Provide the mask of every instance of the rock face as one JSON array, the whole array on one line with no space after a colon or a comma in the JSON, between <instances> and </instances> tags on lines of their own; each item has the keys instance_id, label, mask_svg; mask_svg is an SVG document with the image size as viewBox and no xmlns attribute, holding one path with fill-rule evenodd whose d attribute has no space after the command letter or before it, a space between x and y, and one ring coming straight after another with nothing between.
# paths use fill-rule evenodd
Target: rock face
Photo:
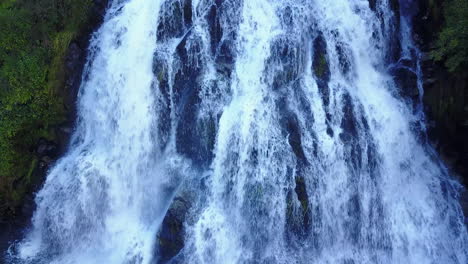
<instances>
[{"instance_id":1,"label":"rock face","mask_svg":"<svg viewBox=\"0 0 468 264\"><path fill-rule=\"evenodd\" d=\"M463 182L468 185L468 112L466 87L468 79L468 74L455 75L446 71L443 66L436 63L427 55L441 25L440 10L433 9L441 6L442 1L417 0L417 8L404 8L416 13L407 15L414 15L415 40L421 49L426 54L422 59L422 68L424 76L424 100L425 110L429 120L428 132L430 139L449 167L462 176ZM164 219L156 241L156 249L160 257L157 263L177 263L178 256L183 254L185 232L184 225L191 206L191 199L179 194L173 201ZM290 242L299 241L309 232L313 223L313 218L308 200L307 185L300 173L295 179L296 187L287 194L287 234ZM420 92L418 88L414 62L399 58L399 47L395 47L395 55L391 57L393 66L389 71L400 88L400 95L415 104L419 103ZM329 89L330 71L328 63L327 44L320 32L314 39L312 47L314 55L312 65L312 72L317 78L317 84L325 106L329 106ZM302 163L307 163L302 148L301 136L298 132L298 122L295 114L289 113L286 105L280 105L283 114L282 123L283 129L289 136L289 142L299 162L299 168ZM348 102L344 110L347 115L342 124L343 133L339 135L341 139L351 145L351 140L356 137L356 128L352 126L357 123L352 113L348 95L342 99ZM229 52L223 52L223 46L219 44L222 34L217 20L216 5L213 6L209 16L212 28L213 52L218 52L229 55ZM278 73L278 77L272 83L273 87L284 86L287 79L293 79L295 72L294 68L286 68ZM412 2L392 0L390 4L396 15L400 15L400 5L416 5ZM468 214L468 195L465 191L462 195L461 203L466 215ZM291 52L282 48L279 42L274 48L282 52L280 57L293 56ZM345 75L349 72L347 58L340 58L342 70ZM375 10L377 0L369 0L370 7ZM227 64L231 63L232 59L228 56L223 58ZM355 201L351 200L356 206L355 210L359 210L359 206ZM340 50L347 47L336 47L340 56ZM329 135L334 136L330 128Z\"/></svg>"},{"instance_id":2,"label":"rock face","mask_svg":"<svg viewBox=\"0 0 468 264\"><path fill-rule=\"evenodd\" d=\"M428 121L428 133L431 141L450 169L461 177L462 182L466 185L468 184L468 97L467 89L468 79L468 74L465 72L449 73L442 63L437 63L432 60L430 56L431 49L439 31L443 24L442 10L444 1L439 0L435 1L419 0L418 5L419 11L413 19L414 29L416 33L415 39L418 43L423 54L422 63L422 68L424 80L424 94L423 99Z\"/></svg>"},{"instance_id":3,"label":"rock face","mask_svg":"<svg viewBox=\"0 0 468 264\"><path fill-rule=\"evenodd\" d=\"M467 137L468 133L468 99L467 92L468 75L465 73L455 75L449 73L438 65L433 64L429 67L425 68L424 99L424 103L426 107L426 112L429 119L429 137L449 167L461 176L464 184L468 184L468 141Z\"/></svg>"},{"instance_id":4,"label":"rock face","mask_svg":"<svg viewBox=\"0 0 468 264\"><path fill-rule=\"evenodd\" d=\"M424 79L423 88L424 92L423 99L426 114L428 121L428 135L431 142L439 154L453 174L457 175L464 186L468 186L468 81L468 73L464 71L452 73L447 70L442 63L433 61L430 55L433 45L438 33L443 25L443 0L417 0L418 11L413 19L413 23L415 34L414 38L423 53L421 64ZM461 196L461 204L466 216L468 216L468 192L465 188ZM468 227L468 217L465 217L465 222Z\"/></svg>"}]
</instances>

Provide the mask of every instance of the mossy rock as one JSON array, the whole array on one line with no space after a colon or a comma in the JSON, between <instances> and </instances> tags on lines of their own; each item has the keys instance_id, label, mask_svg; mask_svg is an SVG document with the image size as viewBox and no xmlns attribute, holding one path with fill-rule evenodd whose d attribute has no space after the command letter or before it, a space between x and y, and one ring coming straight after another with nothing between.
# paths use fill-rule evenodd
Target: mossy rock
<instances>
[{"instance_id":1,"label":"mossy rock","mask_svg":"<svg viewBox=\"0 0 468 264\"><path fill-rule=\"evenodd\" d=\"M325 82L329 82L330 78L330 71L328 59L327 48L327 44L325 39L321 33L314 39L313 47L314 55L312 64L313 70L314 75L321 81Z\"/></svg>"}]
</instances>

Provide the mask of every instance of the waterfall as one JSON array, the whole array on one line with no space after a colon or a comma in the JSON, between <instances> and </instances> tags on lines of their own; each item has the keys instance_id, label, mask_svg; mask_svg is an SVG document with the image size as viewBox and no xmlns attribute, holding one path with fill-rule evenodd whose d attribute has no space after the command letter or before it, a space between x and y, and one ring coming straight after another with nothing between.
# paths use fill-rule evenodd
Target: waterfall
<instances>
[{"instance_id":1,"label":"waterfall","mask_svg":"<svg viewBox=\"0 0 468 264\"><path fill-rule=\"evenodd\" d=\"M25 238L10 249L10 263L96 264L101 263L227 263L344 263L446 263L463 264L468 262L468 236L458 199L461 186L452 178L427 141L421 104L422 85L418 51L411 38L410 1L363 0L115 0L110 3L102 26L93 35L79 93L77 125L68 152L50 171L43 188L36 196L37 208ZM167 242L160 237L166 227L179 235L178 249L166 252ZM171 219L166 216L176 202L183 203L186 209L172 217L181 220L181 227L167 226Z\"/></svg>"}]
</instances>

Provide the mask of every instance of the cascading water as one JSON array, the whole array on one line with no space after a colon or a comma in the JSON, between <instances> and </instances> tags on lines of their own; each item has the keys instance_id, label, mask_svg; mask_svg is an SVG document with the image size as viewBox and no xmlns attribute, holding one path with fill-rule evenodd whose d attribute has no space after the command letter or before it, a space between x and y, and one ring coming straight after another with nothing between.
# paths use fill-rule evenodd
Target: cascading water
<instances>
[{"instance_id":1,"label":"cascading water","mask_svg":"<svg viewBox=\"0 0 468 264\"><path fill-rule=\"evenodd\" d=\"M69 152L51 170L43 189L38 194L32 228L23 240L12 248L9 260L14 263L392 263L468 263L468 237L458 198L459 184L453 181L425 141L420 109L421 81L417 51L412 42L407 6L412 2L401 0L401 11L395 5L396 1L378 0L114 0L110 6L103 25L94 35L79 97L79 117ZM160 235L166 227L163 219L174 196L190 204L183 218L182 248L167 255Z\"/></svg>"},{"instance_id":2,"label":"cascading water","mask_svg":"<svg viewBox=\"0 0 468 264\"><path fill-rule=\"evenodd\" d=\"M91 42L89 61L84 74L80 93L78 122L69 153L57 163L51 171L43 188L36 197L38 207L33 218L33 229L19 246L19 258L30 263L110 263L148 262L151 257L151 244L164 209L159 196L164 185L162 153L158 152L152 131L153 124L154 98L151 90L154 80L152 69L152 59L156 46L156 26L160 5L159 1L135 0L131 1L114 1L109 9L104 23Z\"/></svg>"}]
</instances>

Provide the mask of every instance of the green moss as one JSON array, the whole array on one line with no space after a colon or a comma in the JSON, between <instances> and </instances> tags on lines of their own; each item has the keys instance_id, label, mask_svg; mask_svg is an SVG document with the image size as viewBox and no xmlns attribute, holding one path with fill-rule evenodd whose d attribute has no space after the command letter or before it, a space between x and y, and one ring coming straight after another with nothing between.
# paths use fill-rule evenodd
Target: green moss
<instances>
[{"instance_id":1,"label":"green moss","mask_svg":"<svg viewBox=\"0 0 468 264\"><path fill-rule=\"evenodd\" d=\"M64 69L64 60L69 44L80 32L88 19L88 11L91 5L91 0L78 1L70 0L0 0L0 218L8 212L14 212L14 208L19 204L30 186L34 169L38 162L32 150L40 137L51 140L55 137L52 127L64 121L65 115L62 96L59 91L63 86L65 76Z\"/></svg>"},{"instance_id":2,"label":"green moss","mask_svg":"<svg viewBox=\"0 0 468 264\"><path fill-rule=\"evenodd\" d=\"M319 54L318 61L319 62L315 65L314 70L315 75L320 78L323 78L326 73L328 66L326 55L327 54Z\"/></svg>"},{"instance_id":3,"label":"green moss","mask_svg":"<svg viewBox=\"0 0 468 264\"><path fill-rule=\"evenodd\" d=\"M30 183L33 181L32 177L35 169L36 169L38 163L38 159L36 158L34 158L31 163L30 168L29 166L29 170L26 177L27 182Z\"/></svg>"},{"instance_id":4,"label":"green moss","mask_svg":"<svg viewBox=\"0 0 468 264\"><path fill-rule=\"evenodd\" d=\"M164 67L158 72L157 77L157 78L160 83L164 81L165 81L166 77L166 70Z\"/></svg>"}]
</instances>

